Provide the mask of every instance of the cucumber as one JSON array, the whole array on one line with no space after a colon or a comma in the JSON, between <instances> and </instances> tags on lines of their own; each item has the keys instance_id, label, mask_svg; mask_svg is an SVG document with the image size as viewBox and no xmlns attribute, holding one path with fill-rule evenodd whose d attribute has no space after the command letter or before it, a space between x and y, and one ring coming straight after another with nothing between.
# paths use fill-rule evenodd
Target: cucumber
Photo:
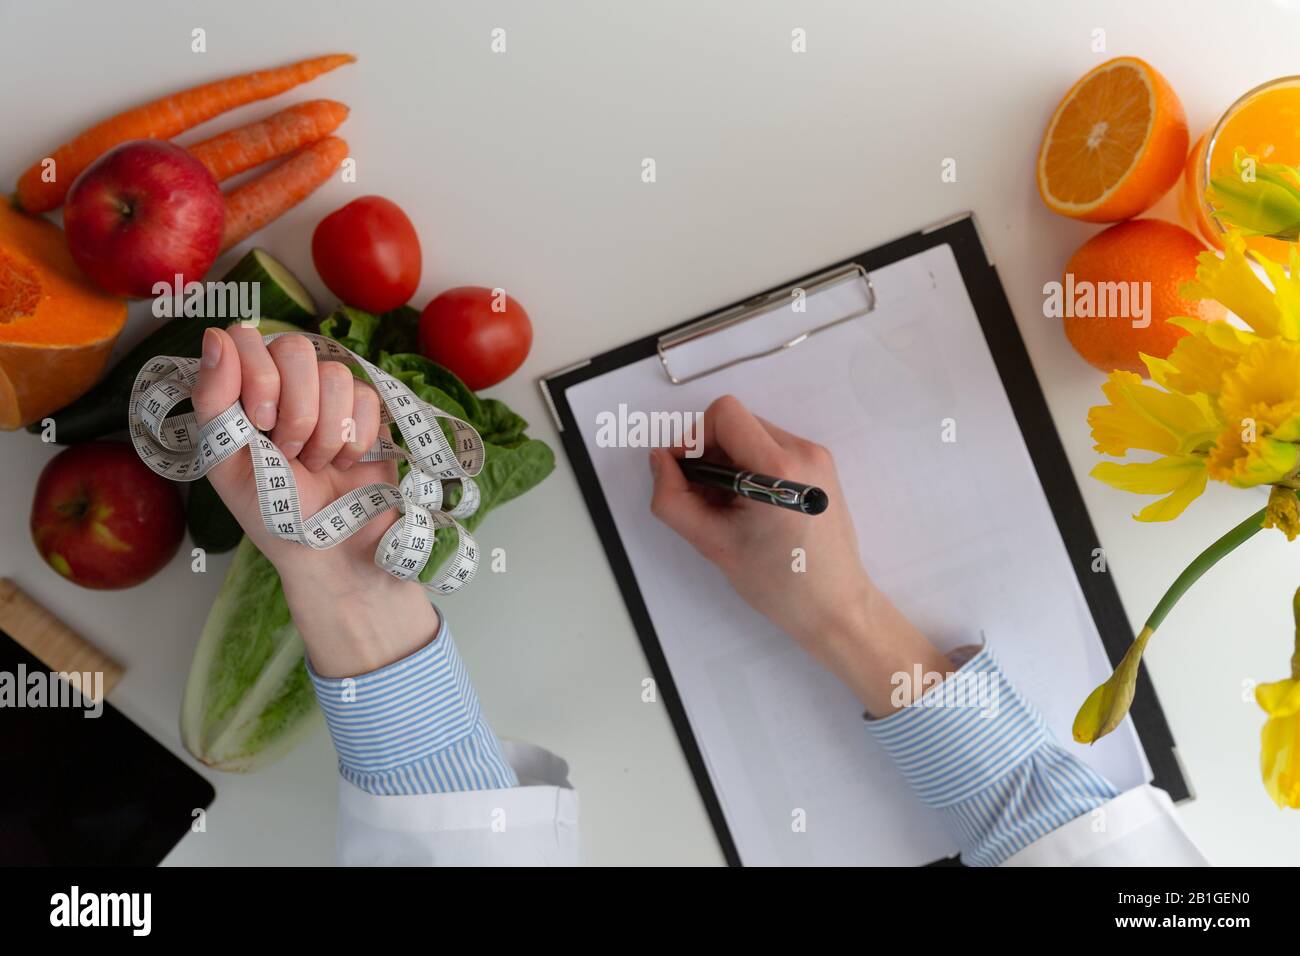
<instances>
[{"instance_id":1,"label":"cucumber","mask_svg":"<svg viewBox=\"0 0 1300 956\"><path fill-rule=\"evenodd\" d=\"M147 336L124 356L99 383L79 398L50 416L55 422L54 439L57 444L73 444L95 439L128 427L128 410L131 390L139 370L146 362L157 356L199 357L204 330L210 327L227 325L229 317L182 317L171 319ZM230 271L223 281L243 281L236 276L256 254L261 268L269 261L281 278L276 289L303 288L283 267L262 250L254 250ZM268 284L262 279L263 283L260 292L265 331L289 331L301 328L267 314ZM43 430L40 421L27 427L30 432L39 433ZM270 328L270 321L285 323L283 327ZM304 290L299 294L310 305L311 300ZM315 313L313 304L311 312L301 311L310 318Z\"/></svg>"},{"instance_id":2,"label":"cucumber","mask_svg":"<svg viewBox=\"0 0 1300 956\"><path fill-rule=\"evenodd\" d=\"M238 545L243 536L243 530L216 492L206 476L190 483L186 507L187 523L193 543L209 553L225 553Z\"/></svg>"},{"instance_id":3,"label":"cucumber","mask_svg":"<svg viewBox=\"0 0 1300 956\"><path fill-rule=\"evenodd\" d=\"M290 322L300 326L313 324L317 316L317 309L312 297L292 273L265 250L256 247L248 253L232 268L223 281L228 282L257 282L259 286L260 316L264 319Z\"/></svg>"},{"instance_id":4,"label":"cucumber","mask_svg":"<svg viewBox=\"0 0 1300 956\"><path fill-rule=\"evenodd\" d=\"M256 327L258 332L263 335L285 332L304 332L304 328L292 323L275 319L261 318ZM227 327L228 329L236 327L242 324L242 320L234 320Z\"/></svg>"}]
</instances>

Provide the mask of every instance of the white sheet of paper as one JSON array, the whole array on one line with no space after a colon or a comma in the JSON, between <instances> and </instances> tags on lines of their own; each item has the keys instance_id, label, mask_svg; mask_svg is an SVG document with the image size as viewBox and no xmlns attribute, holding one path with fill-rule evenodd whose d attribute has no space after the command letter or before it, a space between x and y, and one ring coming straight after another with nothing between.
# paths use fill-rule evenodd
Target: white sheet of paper
<instances>
[{"instance_id":1,"label":"white sheet of paper","mask_svg":"<svg viewBox=\"0 0 1300 956\"><path fill-rule=\"evenodd\" d=\"M758 415L831 448L853 513L867 570L919 628L945 649L977 642L982 631L1010 679L1041 711L1063 745L1123 789L1147 782L1151 774L1131 722L1090 748L1071 743L1070 728L1077 706L1111 668L949 247L944 244L870 274L879 301L873 313L819 333L788 351L735 366L686 385L670 385L657 357L648 358L570 388L567 395L744 864L923 864L957 851L935 816L920 805L863 726L861 708L851 694L735 595L721 574L649 513L651 486L644 449L597 446L597 416L604 411L700 411L719 395L733 393ZM703 367L766 348L863 305L866 285L854 280L808 298L805 314L786 307L681 347L684 366ZM946 419L957 440L942 441Z\"/></svg>"}]
</instances>

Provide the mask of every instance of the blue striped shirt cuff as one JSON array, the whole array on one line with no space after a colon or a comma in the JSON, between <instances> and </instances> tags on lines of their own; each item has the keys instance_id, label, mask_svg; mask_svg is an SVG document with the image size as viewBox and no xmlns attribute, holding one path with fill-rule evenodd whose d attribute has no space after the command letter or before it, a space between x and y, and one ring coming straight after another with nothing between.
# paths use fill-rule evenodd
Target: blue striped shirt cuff
<instances>
[{"instance_id":1,"label":"blue striped shirt cuff","mask_svg":"<svg viewBox=\"0 0 1300 956\"><path fill-rule=\"evenodd\" d=\"M963 861L969 865L997 865L1039 838L1119 795L1107 780L1060 747L1036 709L1012 687L986 644L965 664L913 704L879 720L868 721L868 728L923 803L939 812L960 847Z\"/></svg>"},{"instance_id":2,"label":"blue striped shirt cuff","mask_svg":"<svg viewBox=\"0 0 1300 956\"><path fill-rule=\"evenodd\" d=\"M337 752L342 776L363 790L380 795L420 794L517 787L517 777L503 755L499 741L482 715L479 702L454 644L444 616L435 640L407 657L375 671L352 678L325 678L316 673L308 660L307 667Z\"/></svg>"}]
</instances>

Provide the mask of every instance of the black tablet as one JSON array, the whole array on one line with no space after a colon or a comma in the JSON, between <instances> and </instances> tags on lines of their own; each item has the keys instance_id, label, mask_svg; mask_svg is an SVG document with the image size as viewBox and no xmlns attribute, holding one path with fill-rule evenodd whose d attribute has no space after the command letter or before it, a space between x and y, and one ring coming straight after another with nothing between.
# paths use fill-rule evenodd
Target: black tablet
<instances>
[{"instance_id":1,"label":"black tablet","mask_svg":"<svg viewBox=\"0 0 1300 956\"><path fill-rule=\"evenodd\" d=\"M0 865L156 865L190 829L198 810L208 807L216 794L208 781L105 701L101 709L67 690L67 684L5 632L0 630L0 827Z\"/></svg>"}]
</instances>

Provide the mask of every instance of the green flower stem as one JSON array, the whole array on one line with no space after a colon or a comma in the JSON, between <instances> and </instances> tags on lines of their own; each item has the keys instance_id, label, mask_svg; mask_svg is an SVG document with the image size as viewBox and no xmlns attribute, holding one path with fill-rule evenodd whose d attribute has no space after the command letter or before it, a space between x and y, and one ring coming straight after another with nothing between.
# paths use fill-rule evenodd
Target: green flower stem
<instances>
[{"instance_id":1,"label":"green flower stem","mask_svg":"<svg viewBox=\"0 0 1300 956\"><path fill-rule=\"evenodd\" d=\"M1178 576L1148 617L1144 628L1155 631L1187 590L1220 560L1261 530L1267 509L1260 509L1229 531L1199 554Z\"/></svg>"},{"instance_id":2,"label":"green flower stem","mask_svg":"<svg viewBox=\"0 0 1300 956\"><path fill-rule=\"evenodd\" d=\"M1092 743L1114 730L1128 713L1133 697L1142 656L1152 635L1186 591L1222 558L1261 530L1267 511L1266 507L1247 518L1208 547L1189 564L1168 589L1110 677L1091 692L1076 715L1072 730L1073 739L1081 743Z\"/></svg>"},{"instance_id":3,"label":"green flower stem","mask_svg":"<svg viewBox=\"0 0 1300 956\"><path fill-rule=\"evenodd\" d=\"M1296 622L1295 641L1295 649L1291 661L1291 675L1293 679L1300 680L1300 588L1298 588L1293 598L1293 610Z\"/></svg>"}]
</instances>

